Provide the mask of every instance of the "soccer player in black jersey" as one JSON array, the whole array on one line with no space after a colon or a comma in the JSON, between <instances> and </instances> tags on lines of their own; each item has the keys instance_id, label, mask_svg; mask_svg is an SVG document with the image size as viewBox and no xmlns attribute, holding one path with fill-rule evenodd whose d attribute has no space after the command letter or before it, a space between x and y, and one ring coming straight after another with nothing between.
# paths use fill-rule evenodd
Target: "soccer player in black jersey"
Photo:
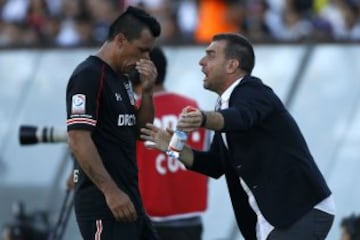
<instances>
[{"instance_id":1,"label":"soccer player in black jersey","mask_svg":"<svg viewBox=\"0 0 360 240\"><path fill-rule=\"evenodd\" d=\"M153 97L153 88L157 73L156 68L149 58L149 54L154 45L156 37L160 35L160 26L157 20L142 10L130 6L126 11L119 16L110 26L107 39L95 55L90 56L76 67L69 80L66 92L67 116L67 122L69 145L75 157L77 165L75 172L77 181L75 188L75 210L77 222L82 236L85 240L96 239L114 240L123 239L129 240L148 239L157 239L143 207L138 187L138 182L135 147L140 128L147 122L153 122L154 114ZM131 84L128 78L134 71L142 83L142 105L136 108Z\"/></svg>"}]
</instances>

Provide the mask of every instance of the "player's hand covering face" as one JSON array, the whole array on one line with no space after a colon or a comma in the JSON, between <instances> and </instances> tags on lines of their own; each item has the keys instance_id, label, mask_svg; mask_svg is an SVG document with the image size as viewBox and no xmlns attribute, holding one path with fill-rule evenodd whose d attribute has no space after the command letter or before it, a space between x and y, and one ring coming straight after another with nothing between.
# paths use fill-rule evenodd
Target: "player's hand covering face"
<instances>
[{"instance_id":1,"label":"player's hand covering face","mask_svg":"<svg viewBox=\"0 0 360 240\"><path fill-rule=\"evenodd\" d=\"M152 92L157 76L157 71L155 66L153 62L147 59L141 59L137 62L136 63L136 68L138 71L140 75L140 80L142 85L142 89L143 93L150 92Z\"/></svg>"}]
</instances>

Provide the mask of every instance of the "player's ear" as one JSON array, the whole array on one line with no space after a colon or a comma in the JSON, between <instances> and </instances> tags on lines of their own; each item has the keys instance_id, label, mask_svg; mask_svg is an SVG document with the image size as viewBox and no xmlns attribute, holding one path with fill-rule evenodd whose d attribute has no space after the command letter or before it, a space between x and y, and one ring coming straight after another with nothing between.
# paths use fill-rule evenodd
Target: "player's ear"
<instances>
[{"instance_id":1,"label":"player's ear","mask_svg":"<svg viewBox=\"0 0 360 240\"><path fill-rule=\"evenodd\" d=\"M115 35L114 40L115 43L118 48L121 48L125 43L126 41L127 43L127 38L123 35L125 34L119 33Z\"/></svg>"}]
</instances>

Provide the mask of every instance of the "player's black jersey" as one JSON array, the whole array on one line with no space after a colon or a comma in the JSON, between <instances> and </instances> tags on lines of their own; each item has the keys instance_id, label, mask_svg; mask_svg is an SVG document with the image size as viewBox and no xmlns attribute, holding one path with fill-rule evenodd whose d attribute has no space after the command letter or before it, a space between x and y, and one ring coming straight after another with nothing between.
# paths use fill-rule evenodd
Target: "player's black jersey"
<instances>
[{"instance_id":1,"label":"player's black jersey","mask_svg":"<svg viewBox=\"0 0 360 240\"><path fill-rule=\"evenodd\" d=\"M135 155L136 131L136 124L134 96L131 85L126 77L117 75L108 65L99 58L95 56L90 56L77 67L73 73L69 81L66 94L67 116L67 125L68 131L75 129L92 131L92 138L103 161L104 166L117 184L123 191L127 193L132 200L138 212L143 211L138 189L137 170ZM111 216L111 213L107 206L103 195L84 173L80 168L79 180L76 184L76 192L75 199L76 213L78 218L105 218Z\"/></svg>"}]
</instances>

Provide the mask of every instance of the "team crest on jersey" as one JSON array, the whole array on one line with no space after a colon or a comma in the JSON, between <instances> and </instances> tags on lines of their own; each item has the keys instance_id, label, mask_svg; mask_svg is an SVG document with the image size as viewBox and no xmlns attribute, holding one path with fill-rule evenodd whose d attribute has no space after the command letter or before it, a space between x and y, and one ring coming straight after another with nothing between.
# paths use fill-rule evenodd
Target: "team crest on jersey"
<instances>
[{"instance_id":1,"label":"team crest on jersey","mask_svg":"<svg viewBox=\"0 0 360 240\"><path fill-rule=\"evenodd\" d=\"M72 106L71 110L72 114L80 114L85 113L86 99L86 95L82 94L76 94L72 96Z\"/></svg>"}]
</instances>

